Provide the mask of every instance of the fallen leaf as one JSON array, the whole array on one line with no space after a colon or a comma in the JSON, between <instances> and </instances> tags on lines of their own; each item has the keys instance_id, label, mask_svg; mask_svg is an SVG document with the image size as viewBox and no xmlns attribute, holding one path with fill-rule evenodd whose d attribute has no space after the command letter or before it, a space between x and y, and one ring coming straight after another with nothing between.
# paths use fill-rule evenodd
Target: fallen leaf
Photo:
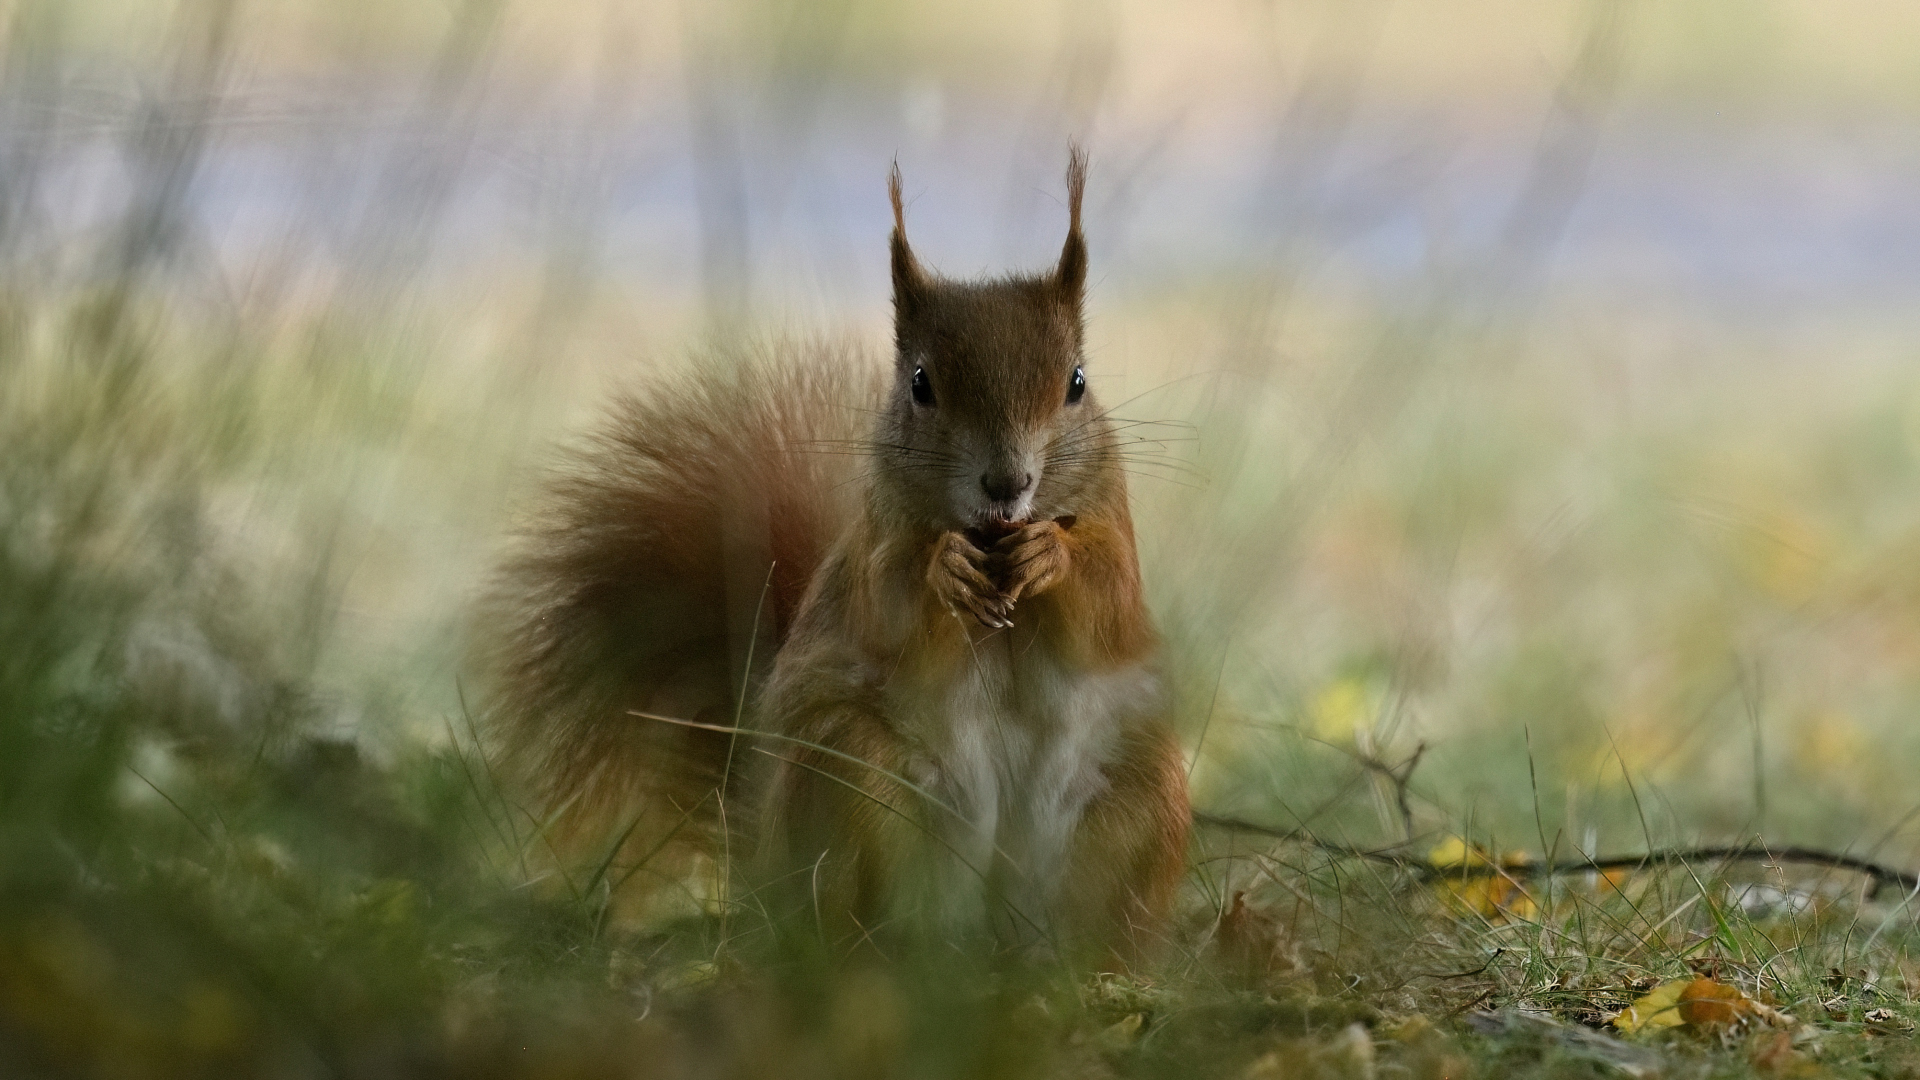
<instances>
[{"instance_id":1,"label":"fallen leaf","mask_svg":"<svg viewBox=\"0 0 1920 1080\"><path fill-rule=\"evenodd\" d=\"M1877 1034L1910 1034L1915 1026L1912 1021L1891 1009L1883 1007L1868 1010L1863 1014L1863 1018L1870 1032Z\"/></svg>"},{"instance_id":2,"label":"fallen leaf","mask_svg":"<svg viewBox=\"0 0 1920 1080\"><path fill-rule=\"evenodd\" d=\"M1637 999L1612 1020L1613 1026L1622 1032L1631 1033L1679 1026L1686 1022L1680 1013L1679 1004L1680 995L1690 985L1692 980L1674 980L1659 985Z\"/></svg>"},{"instance_id":3,"label":"fallen leaf","mask_svg":"<svg viewBox=\"0 0 1920 1080\"><path fill-rule=\"evenodd\" d=\"M1681 990L1678 999L1678 1012L1686 1023L1699 1027L1726 1027L1756 1014L1756 1003L1739 989L1703 976L1695 979Z\"/></svg>"},{"instance_id":4,"label":"fallen leaf","mask_svg":"<svg viewBox=\"0 0 1920 1080\"><path fill-rule=\"evenodd\" d=\"M1749 996L1738 988L1705 976L1698 976L1689 980L1676 980L1661 984L1638 999L1613 1019L1614 1027L1626 1033L1687 1025L1704 1030L1718 1029L1749 1021L1759 1021L1774 1027L1791 1028L1797 1024L1793 1017Z\"/></svg>"},{"instance_id":5,"label":"fallen leaf","mask_svg":"<svg viewBox=\"0 0 1920 1080\"><path fill-rule=\"evenodd\" d=\"M1229 974L1242 982L1258 984L1273 976L1297 973L1303 967L1287 929L1271 914L1248 904L1245 892L1236 892L1229 910L1220 918L1214 942L1215 955Z\"/></svg>"},{"instance_id":6,"label":"fallen leaf","mask_svg":"<svg viewBox=\"0 0 1920 1080\"><path fill-rule=\"evenodd\" d=\"M1352 743L1358 732L1373 725L1379 708L1377 692L1365 681L1352 677L1340 679L1320 690L1308 709L1316 736L1330 742Z\"/></svg>"},{"instance_id":7,"label":"fallen leaf","mask_svg":"<svg viewBox=\"0 0 1920 1080\"><path fill-rule=\"evenodd\" d=\"M1431 865L1442 868L1467 865L1469 859L1475 857L1478 847L1470 846L1462 837L1450 836L1430 850L1428 860Z\"/></svg>"},{"instance_id":8,"label":"fallen leaf","mask_svg":"<svg viewBox=\"0 0 1920 1080\"><path fill-rule=\"evenodd\" d=\"M1463 872L1457 875L1442 875L1435 883L1436 893L1451 906L1468 913L1475 913L1496 922L1509 918L1532 919L1539 909L1532 897L1514 876L1504 871L1526 866L1531 857L1524 851L1509 852L1497 860L1483 847L1452 835L1438 844L1428 854L1429 864L1443 870L1458 868Z\"/></svg>"}]
</instances>

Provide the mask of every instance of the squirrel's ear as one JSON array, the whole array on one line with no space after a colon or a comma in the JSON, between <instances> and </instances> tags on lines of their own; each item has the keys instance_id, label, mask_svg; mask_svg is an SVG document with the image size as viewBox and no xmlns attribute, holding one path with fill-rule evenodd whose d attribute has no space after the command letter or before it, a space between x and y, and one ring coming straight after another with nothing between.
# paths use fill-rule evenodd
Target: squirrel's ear
<instances>
[{"instance_id":1,"label":"squirrel's ear","mask_svg":"<svg viewBox=\"0 0 1920 1080\"><path fill-rule=\"evenodd\" d=\"M891 268L896 310L901 313L909 312L925 292L926 279L907 241L904 226L901 173L895 160L889 175L888 188L895 225L890 241Z\"/></svg>"},{"instance_id":2,"label":"squirrel's ear","mask_svg":"<svg viewBox=\"0 0 1920 1080\"><path fill-rule=\"evenodd\" d=\"M1070 144L1068 166L1066 175L1070 220L1069 231L1054 277L1055 286L1071 302L1078 304L1083 296L1088 262L1087 251L1081 227L1081 212L1086 176L1087 158L1084 150L1076 144Z\"/></svg>"}]
</instances>

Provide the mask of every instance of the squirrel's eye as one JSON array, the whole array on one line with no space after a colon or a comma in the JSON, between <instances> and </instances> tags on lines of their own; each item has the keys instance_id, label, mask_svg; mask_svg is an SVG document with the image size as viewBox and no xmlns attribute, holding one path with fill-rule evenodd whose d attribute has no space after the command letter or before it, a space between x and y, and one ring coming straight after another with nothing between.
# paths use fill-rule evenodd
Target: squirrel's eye
<instances>
[{"instance_id":1,"label":"squirrel's eye","mask_svg":"<svg viewBox=\"0 0 1920 1080\"><path fill-rule=\"evenodd\" d=\"M1066 404L1076 404L1083 398L1086 391L1086 382L1083 369L1076 366L1066 396Z\"/></svg>"},{"instance_id":2,"label":"squirrel's eye","mask_svg":"<svg viewBox=\"0 0 1920 1080\"><path fill-rule=\"evenodd\" d=\"M930 406L934 404L934 391L930 380L923 368L916 367L911 382L911 394L914 401L921 405Z\"/></svg>"}]
</instances>

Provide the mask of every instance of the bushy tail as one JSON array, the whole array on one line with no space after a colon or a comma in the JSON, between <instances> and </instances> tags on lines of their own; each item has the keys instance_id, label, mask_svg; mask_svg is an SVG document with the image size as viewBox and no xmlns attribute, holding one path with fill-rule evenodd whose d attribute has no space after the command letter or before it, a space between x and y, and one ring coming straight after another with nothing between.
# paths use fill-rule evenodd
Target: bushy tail
<instances>
[{"instance_id":1,"label":"bushy tail","mask_svg":"<svg viewBox=\"0 0 1920 1080\"><path fill-rule=\"evenodd\" d=\"M859 350L844 345L783 343L754 351L703 356L697 370L623 394L595 435L555 473L482 612L490 754L528 813L544 827L543 849L559 856L562 868L608 866L608 881L679 879L696 852L712 853L723 822L723 776L752 755L727 735L638 718L636 711L730 726L777 650L817 565L859 499L857 447L869 434L878 371ZM737 820L749 794L733 785L725 781L727 809Z\"/></svg>"}]
</instances>

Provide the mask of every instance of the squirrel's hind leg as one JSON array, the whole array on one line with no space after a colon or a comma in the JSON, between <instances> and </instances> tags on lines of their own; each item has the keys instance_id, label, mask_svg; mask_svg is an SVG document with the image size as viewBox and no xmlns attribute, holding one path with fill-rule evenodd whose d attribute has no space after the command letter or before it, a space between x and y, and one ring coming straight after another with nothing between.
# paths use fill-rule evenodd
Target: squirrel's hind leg
<instances>
[{"instance_id":1,"label":"squirrel's hind leg","mask_svg":"<svg viewBox=\"0 0 1920 1080\"><path fill-rule=\"evenodd\" d=\"M906 748L882 720L855 707L842 706L820 711L794 727L795 737L814 745L786 743L768 750L778 758L769 788L766 861L768 882L779 890L780 907L798 932L813 936L828 958L839 959L875 949L886 955L885 942L896 933L887 926L889 900L923 818L917 795L894 778L906 776Z\"/></svg>"},{"instance_id":2,"label":"squirrel's hind leg","mask_svg":"<svg viewBox=\"0 0 1920 1080\"><path fill-rule=\"evenodd\" d=\"M1126 971L1150 960L1163 949L1176 890L1185 871L1191 808L1188 800L1185 760L1173 731L1157 724L1129 733L1118 758L1105 769L1108 786L1089 803L1076 830L1060 901L1061 916L1074 956L1103 970Z\"/></svg>"}]
</instances>

